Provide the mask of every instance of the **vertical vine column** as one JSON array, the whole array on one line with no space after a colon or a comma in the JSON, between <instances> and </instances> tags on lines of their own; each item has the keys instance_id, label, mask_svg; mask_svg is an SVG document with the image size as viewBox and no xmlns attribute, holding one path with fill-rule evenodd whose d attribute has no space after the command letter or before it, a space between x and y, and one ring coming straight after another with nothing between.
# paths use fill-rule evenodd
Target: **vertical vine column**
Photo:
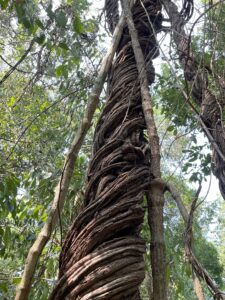
<instances>
[{"instance_id":1,"label":"vertical vine column","mask_svg":"<svg viewBox=\"0 0 225 300\"><path fill-rule=\"evenodd\" d=\"M139 234L144 215L141 205L144 194L148 191L152 176L150 170L151 163L149 146L144 133L146 126L142 108L140 85L137 67L128 30L125 26L118 49L116 58L109 77L108 96L107 102L98 122L95 133L93 147L93 155L89 166L85 191L85 201L83 210L78 216L71 227L64 243L60 258L59 280L49 299L61 299L140 299L139 286L145 275L143 256L145 249L145 245ZM158 55L157 44L153 34L151 26L148 21L149 17L157 32L161 24L160 4L156 1L143 1L145 10L138 1L132 9L134 20L142 50L145 56L147 68L148 84L154 82L154 69L152 65L152 59ZM119 8L115 5L111 5L114 11ZM111 22L109 26L114 27L115 22ZM108 17L117 15L108 13Z\"/></svg>"}]
</instances>

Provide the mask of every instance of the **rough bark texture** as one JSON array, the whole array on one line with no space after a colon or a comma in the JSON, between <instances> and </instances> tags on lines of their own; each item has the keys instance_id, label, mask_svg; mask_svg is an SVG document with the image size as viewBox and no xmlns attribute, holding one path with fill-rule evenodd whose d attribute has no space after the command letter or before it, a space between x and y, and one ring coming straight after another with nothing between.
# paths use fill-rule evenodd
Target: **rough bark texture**
<instances>
[{"instance_id":1,"label":"rough bark texture","mask_svg":"<svg viewBox=\"0 0 225 300\"><path fill-rule=\"evenodd\" d=\"M184 71L184 75L189 87L191 96L193 97L200 110L201 125L214 149L214 153L213 158L214 162L214 166L213 170L215 175L219 180L219 185L222 196L225 200L225 129L224 129L222 113L225 103L224 99L219 99L210 91L208 83L208 69L203 65L199 64L195 54L190 50L189 39L184 29L185 20L182 14L179 14L177 6L171 0L162 0L165 6L169 16L173 33L173 38L177 48L179 59Z\"/></svg>"},{"instance_id":2,"label":"rough bark texture","mask_svg":"<svg viewBox=\"0 0 225 300\"><path fill-rule=\"evenodd\" d=\"M150 172L150 153L148 144L143 132L146 128L142 108L140 86L136 64L127 27L125 27L118 49L118 53L109 78L108 99L97 126L94 138L93 156L88 169L84 208L72 225L65 241L60 258L60 264L59 281L50 298L51 299L118 299L140 299L138 288L145 275L143 256L145 249L145 245L139 234L144 214L140 206L143 196L148 189L152 176ZM158 55L156 42L151 29L148 25L146 13L141 5L138 3L133 6L133 17L139 36L139 41L148 66L147 72L149 85L154 81L154 71L151 60ZM156 1L143 1L156 31L161 25L160 4Z\"/></svg>"}]
</instances>

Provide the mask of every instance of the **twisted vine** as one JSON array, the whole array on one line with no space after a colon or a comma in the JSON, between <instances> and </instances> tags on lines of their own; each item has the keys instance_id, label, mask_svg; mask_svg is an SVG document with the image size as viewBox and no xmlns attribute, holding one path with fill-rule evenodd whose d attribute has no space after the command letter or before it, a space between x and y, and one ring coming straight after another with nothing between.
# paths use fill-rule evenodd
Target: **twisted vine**
<instances>
[{"instance_id":1,"label":"twisted vine","mask_svg":"<svg viewBox=\"0 0 225 300\"><path fill-rule=\"evenodd\" d=\"M126 25L117 51L117 56L109 76L108 97L107 102L98 122L95 133L93 147L93 154L88 171L84 199L84 208L75 220L69 231L63 246L60 258L59 280L49 299L62 299L140 299L138 287L144 278L144 266L143 255L145 251L145 243L140 237L140 230L144 215L141 205L143 197L147 190L152 176L150 172L151 155L144 131L146 127L141 102L140 86L136 64L128 30ZM150 85L154 80L154 69L152 65L152 59L158 55L157 43L153 34L146 15L147 10L156 31L161 27L160 4L156 1L144 1L145 11L138 1L133 8L133 18L139 34L140 43L147 63L148 79Z\"/></svg>"}]
</instances>

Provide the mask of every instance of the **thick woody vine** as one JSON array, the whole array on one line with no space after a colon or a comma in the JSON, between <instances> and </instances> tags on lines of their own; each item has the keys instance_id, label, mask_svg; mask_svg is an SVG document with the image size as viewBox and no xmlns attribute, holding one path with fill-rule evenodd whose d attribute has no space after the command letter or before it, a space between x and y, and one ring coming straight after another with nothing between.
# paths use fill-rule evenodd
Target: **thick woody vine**
<instances>
[{"instance_id":1,"label":"thick woody vine","mask_svg":"<svg viewBox=\"0 0 225 300\"><path fill-rule=\"evenodd\" d=\"M141 205L144 196L148 190L154 175L150 173L151 165L151 155L149 145L145 135L146 124L141 101L141 89L137 66L127 25L125 27L119 45L116 59L113 65L108 84L108 99L97 125L94 138L93 155L89 166L85 191L85 202L83 211L79 214L71 227L64 244L60 258L60 264L59 281L49 299L63 299L67 297L73 299L88 299L92 298L101 299L140 299L138 288L144 277L144 266L143 255L145 251L145 245L139 234L144 214ZM138 32L139 42L144 55L147 68L148 85L154 81L154 70L151 59L158 55L157 44L150 26L146 26L147 22L146 13L140 3L136 3L132 9L135 26ZM161 25L160 3L151 1L144 1L145 8L157 32Z\"/></svg>"}]
</instances>

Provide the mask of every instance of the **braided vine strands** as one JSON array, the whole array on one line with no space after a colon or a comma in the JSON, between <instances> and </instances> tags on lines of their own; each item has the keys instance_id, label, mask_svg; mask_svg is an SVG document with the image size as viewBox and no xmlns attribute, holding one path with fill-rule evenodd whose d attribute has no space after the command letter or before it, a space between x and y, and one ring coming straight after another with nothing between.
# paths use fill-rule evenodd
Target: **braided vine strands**
<instances>
[{"instance_id":1,"label":"braided vine strands","mask_svg":"<svg viewBox=\"0 0 225 300\"><path fill-rule=\"evenodd\" d=\"M144 215L141 205L144 195L148 188L151 179L150 168L150 150L144 135L145 123L142 108L140 89L136 64L127 27L125 27L109 79L108 98L104 109L97 125L94 138L93 155L89 166L85 191L85 201L83 210L75 220L68 233L61 253L60 264L59 280L50 298L55 300L68 299L78 300L97 299L126 299L133 300L140 299L139 286L144 278L144 266L143 255L145 251L145 245L139 234ZM158 55L157 44L152 31L152 27L149 23L146 11L156 31L161 25L160 3L154 1L143 1L146 12L139 2L133 7L133 15L136 27L138 31L141 45L147 64L149 85L154 81L154 70L151 59Z\"/></svg>"}]
</instances>

